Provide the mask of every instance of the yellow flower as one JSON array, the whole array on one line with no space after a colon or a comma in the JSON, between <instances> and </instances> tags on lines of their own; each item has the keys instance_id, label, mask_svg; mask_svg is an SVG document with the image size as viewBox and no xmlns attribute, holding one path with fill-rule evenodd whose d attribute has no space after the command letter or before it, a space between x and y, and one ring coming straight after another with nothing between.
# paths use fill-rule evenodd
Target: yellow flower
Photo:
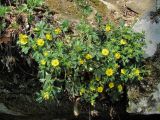
<instances>
[{"instance_id":1,"label":"yellow flower","mask_svg":"<svg viewBox=\"0 0 160 120\"><path fill-rule=\"evenodd\" d=\"M106 73L107 76L112 76L113 74L113 69L109 68L111 69L107 69L105 73Z\"/></svg>"},{"instance_id":2,"label":"yellow flower","mask_svg":"<svg viewBox=\"0 0 160 120\"><path fill-rule=\"evenodd\" d=\"M109 50L107 49L102 49L102 53L101 51L102 55L107 56L109 54Z\"/></svg>"},{"instance_id":3,"label":"yellow flower","mask_svg":"<svg viewBox=\"0 0 160 120\"><path fill-rule=\"evenodd\" d=\"M48 40L52 40L52 35L49 33L46 34L46 39Z\"/></svg>"},{"instance_id":4,"label":"yellow flower","mask_svg":"<svg viewBox=\"0 0 160 120\"><path fill-rule=\"evenodd\" d=\"M84 64L84 60L80 59L79 62L80 65Z\"/></svg>"},{"instance_id":5,"label":"yellow flower","mask_svg":"<svg viewBox=\"0 0 160 120\"><path fill-rule=\"evenodd\" d=\"M20 34L19 36L19 40L20 44L24 45L28 43L28 36L24 34Z\"/></svg>"},{"instance_id":6,"label":"yellow flower","mask_svg":"<svg viewBox=\"0 0 160 120\"><path fill-rule=\"evenodd\" d=\"M106 25L106 29L105 27L107 33L108 32L111 30L111 26L110 25Z\"/></svg>"},{"instance_id":7,"label":"yellow flower","mask_svg":"<svg viewBox=\"0 0 160 120\"><path fill-rule=\"evenodd\" d=\"M126 40L122 39L120 41L121 46L122 45L123 45L127 44Z\"/></svg>"},{"instance_id":8,"label":"yellow flower","mask_svg":"<svg viewBox=\"0 0 160 120\"><path fill-rule=\"evenodd\" d=\"M44 45L44 40L42 39L37 39L37 45L41 47Z\"/></svg>"},{"instance_id":9,"label":"yellow flower","mask_svg":"<svg viewBox=\"0 0 160 120\"><path fill-rule=\"evenodd\" d=\"M46 61L44 59L40 61L41 65L45 65L46 63Z\"/></svg>"},{"instance_id":10,"label":"yellow flower","mask_svg":"<svg viewBox=\"0 0 160 120\"><path fill-rule=\"evenodd\" d=\"M111 90L114 86L114 83L112 82L109 83L109 87Z\"/></svg>"},{"instance_id":11,"label":"yellow flower","mask_svg":"<svg viewBox=\"0 0 160 120\"><path fill-rule=\"evenodd\" d=\"M23 34L19 34L19 39L27 39L29 37L27 35Z\"/></svg>"},{"instance_id":12,"label":"yellow flower","mask_svg":"<svg viewBox=\"0 0 160 120\"><path fill-rule=\"evenodd\" d=\"M44 51L43 54L46 58L49 54L49 51Z\"/></svg>"},{"instance_id":13,"label":"yellow flower","mask_svg":"<svg viewBox=\"0 0 160 120\"><path fill-rule=\"evenodd\" d=\"M125 69L121 69L121 74L125 74L126 72L126 70Z\"/></svg>"},{"instance_id":14,"label":"yellow flower","mask_svg":"<svg viewBox=\"0 0 160 120\"><path fill-rule=\"evenodd\" d=\"M97 88L97 91L100 93L102 93L104 88L101 86Z\"/></svg>"},{"instance_id":15,"label":"yellow flower","mask_svg":"<svg viewBox=\"0 0 160 120\"><path fill-rule=\"evenodd\" d=\"M19 37L19 39L27 39L28 37L28 36L24 34L20 34Z\"/></svg>"},{"instance_id":16,"label":"yellow flower","mask_svg":"<svg viewBox=\"0 0 160 120\"><path fill-rule=\"evenodd\" d=\"M24 45L28 43L28 39L20 39L20 44Z\"/></svg>"},{"instance_id":17,"label":"yellow flower","mask_svg":"<svg viewBox=\"0 0 160 120\"><path fill-rule=\"evenodd\" d=\"M121 56L120 53L116 53L115 56L116 59L120 59Z\"/></svg>"},{"instance_id":18,"label":"yellow flower","mask_svg":"<svg viewBox=\"0 0 160 120\"><path fill-rule=\"evenodd\" d=\"M80 95L83 95L85 93L85 89L83 88L81 88L80 93Z\"/></svg>"},{"instance_id":19,"label":"yellow flower","mask_svg":"<svg viewBox=\"0 0 160 120\"><path fill-rule=\"evenodd\" d=\"M49 98L49 94L50 93L46 92L43 94L43 98L46 100L50 99Z\"/></svg>"},{"instance_id":20,"label":"yellow flower","mask_svg":"<svg viewBox=\"0 0 160 120\"><path fill-rule=\"evenodd\" d=\"M51 65L54 67L57 67L59 64L59 60L57 59L55 59L51 61Z\"/></svg>"},{"instance_id":21,"label":"yellow flower","mask_svg":"<svg viewBox=\"0 0 160 120\"><path fill-rule=\"evenodd\" d=\"M60 28L56 28L54 31L56 35L57 33L57 35L60 34L62 32Z\"/></svg>"},{"instance_id":22,"label":"yellow flower","mask_svg":"<svg viewBox=\"0 0 160 120\"><path fill-rule=\"evenodd\" d=\"M121 92L123 89L122 85L120 84L119 83L118 87L117 87L119 92Z\"/></svg>"},{"instance_id":23,"label":"yellow flower","mask_svg":"<svg viewBox=\"0 0 160 120\"><path fill-rule=\"evenodd\" d=\"M92 55L91 54L87 54L85 57L87 60L92 59Z\"/></svg>"},{"instance_id":24,"label":"yellow flower","mask_svg":"<svg viewBox=\"0 0 160 120\"><path fill-rule=\"evenodd\" d=\"M138 75L139 77L140 71L139 69L135 69L134 72L134 73L137 77Z\"/></svg>"}]
</instances>

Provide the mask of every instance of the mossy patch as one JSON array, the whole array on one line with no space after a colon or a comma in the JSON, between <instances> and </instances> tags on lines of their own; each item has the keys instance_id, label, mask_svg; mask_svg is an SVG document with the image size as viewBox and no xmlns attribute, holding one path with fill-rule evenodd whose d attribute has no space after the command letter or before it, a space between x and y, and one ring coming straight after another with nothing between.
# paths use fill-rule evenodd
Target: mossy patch
<instances>
[{"instance_id":1,"label":"mossy patch","mask_svg":"<svg viewBox=\"0 0 160 120\"><path fill-rule=\"evenodd\" d=\"M106 5L101 2L98 0L89 0L92 7L94 7L97 11L99 13L103 16L106 16L108 14L106 13L110 13L109 12Z\"/></svg>"},{"instance_id":2,"label":"mossy patch","mask_svg":"<svg viewBox=\"0 0 160 120\"><path fill-rule=\"evenodd\" d=\"M64 1L58 0L54 1L54 2L51 0L46 0L46 4L50 7L49 8L57 13L62 15L63 16L67 16L71 18L76 19L81 18L83 15L83 13L74 1L62 0ZM89 5L99 13L103 16L107 16L107 6L105 5L101 2L97 0L88 0Z\"/></svg>"}]
</instances>

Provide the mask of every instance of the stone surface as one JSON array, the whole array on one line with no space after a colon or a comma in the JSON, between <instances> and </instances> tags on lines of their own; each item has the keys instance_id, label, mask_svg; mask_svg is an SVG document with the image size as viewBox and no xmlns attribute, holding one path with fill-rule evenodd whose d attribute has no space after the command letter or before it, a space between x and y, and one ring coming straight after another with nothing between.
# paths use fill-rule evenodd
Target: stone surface
<instances>
[{"instance_id":1,"label":"stone surface","mask_svg":"<svg viewBox=\"0 0 160 120\"><path fill-rule=\"evenodd\" d=\"M160 65L159 67L160 59L160 18L159 20L160 16L159 14L156 14L157 12L150 11L150 12L144 14L139 21L137 21L133 27L133 30L137 32L141 32L144 31L145 33L146 48L145 46L144 48L145 52L145 56L149 61L147 65L152 67L150 68L151 74L152 75L147 78L145 78L145 82L142 81L140 87L144 87L143 88L142 90L139 88L130 88L129 92L128 93L129 99L129 103L128 112L132 113L151 114L155 114L160 113L160 70ZM153 19L151 16L151 12L155 14L156 15ZM142 92L143 89L144 92ZM149 89L151 90L146 90Z\"/></svg>"},{"instance_id":2,"label":"stone surface","mask_svg":"<svg viewBox=\"0 0 160 120\"><path fill-rule=\"evenodd\" d=\"M3 113L17 116L22 116L23 114L19 112L16 112L12 110L10 110L2 103L0 103L0 113Z\"/></svg>"},{"instance_id":3,"label":"stone surface","mask_svg":"<svg viewBox=\"0 0 160 120\"><path fill-rule=\"evenodd\" d=\"M115 2L116 1L112 1L102 0L98 0L100 1L106 5L109 10L112 10L119 11L117 6Z\"/></svg>"},{"instance_id":4,"label":"stone surface","mask_svg":"<svg viewBox=\"0 0 160 120\"><path fill-rule=\"evenodd\" d=\"M83 14L79 7L78 6L74 1L70 0L57 0L53 2L53 0L45 0L47 5L48 5L50 9L56 12L56 13L61 15L60 20L62 17L62 19L66 18L64 19L68 19L72 21L75 20L82 18ZM107 15L107 9L106 4L105 6L102 2L93 0L89 0L89 3L93 9L93 13L90 14L94 14L95 12L95 11L100 13L104 16L105 15Z\"/></svg>"},{"instance_id":5,"label":"stone surface","mask_svg":"<svg viewBox=\"0 0 160 120\"><path fill-rule=\"evenodd\" d=\"M135 24L133 28L136 32L140 32L144 31L145 32L145 36L146 44L147 45L146 48L144 48L146 54L145 57L149 57L153 56L156 51L157 47L157 43L158 45L160 42L160 23L157 23L151 20L150 19L150 14L148 13L149 14L145 14L143 18L142 16L142 19L141 19Z\"/></svg>"},{"instance_id":6,"label":"stone surface","mask_svg":"<svg viewBox=\"0 0 160 120\"><path fill-rule=\"evenodd\" d=\"M136 12L140 14L142 14L147 11L153 9L154 6L155 8L156 0L144 0L146 1L142 0L127 0L126 5L127 7Z\"/></svg>"},{"instance_id":7,"label":"stone surface","mask_svg":"<svg viewBox=\"0 0 160 120\"><path fill-rule=\"evenodd\" d=\"M129 102L129 106L127 111L130 113L134 113L149 114L160 114L160 83L159 83L156 88L153 92L146 96L143 96L143 95L136 101L134 101L130 100Z\"/></svg>"},{"instance_id":8,"label":"stone surface","mask_svg":"<svg viewBox=\"0 0 160 120\"><path fill-rule=\"evenodd\" d=\"M160 43L157 47L157 51L156 51L155 55L149 58L147 58L146 68L150 68L149 69L151 73L150 75L149 75L141 81L139 86L133 86L129 88L128 87L128 92L129 106L127 111L130 113L134 113L149 114L155 114L160 113L160 64L159 66L160 60Z\"/></svg>"}]
</instances>

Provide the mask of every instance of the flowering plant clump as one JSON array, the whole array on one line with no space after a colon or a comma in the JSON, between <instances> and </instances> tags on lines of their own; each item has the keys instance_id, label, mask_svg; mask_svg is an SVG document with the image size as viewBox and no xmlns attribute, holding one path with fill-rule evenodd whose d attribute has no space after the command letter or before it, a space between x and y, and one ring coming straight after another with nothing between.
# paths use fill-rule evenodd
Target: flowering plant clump
<instances>
[{"instance_id":1,"label":"flowering plant clump","mask_svg":"<svg viewBox=\"0 0 160 120\"><path fill-rule=\"evenodd\" d=\"M26 55L30 53L33 58L39 65L39 78L43 85L43 89L39 94L39 100L46 100L54 98L61 92L66 91L69 95L69 96L74 98L78 96L83 100L90 102L93 106L96 101L100 96L102 94L107 94L112 101L118 100L123 92L124 86L129 85L138 81L142 79L146 71L142 63L144 58L142 56L144 52L142 48L144 44L143 34L133 32L131 28L123 25L117 27L113 24L109 23L100 27L94 28L88 24L84 22L79 23L76 28L77 32L76 35L67 32L68 24L65 22L58 26L48 24L44 22L36 23L35 30L28 35L20 34L19 37L18 44L21 46L22 50Z\"/></svg>"}]
</instances>

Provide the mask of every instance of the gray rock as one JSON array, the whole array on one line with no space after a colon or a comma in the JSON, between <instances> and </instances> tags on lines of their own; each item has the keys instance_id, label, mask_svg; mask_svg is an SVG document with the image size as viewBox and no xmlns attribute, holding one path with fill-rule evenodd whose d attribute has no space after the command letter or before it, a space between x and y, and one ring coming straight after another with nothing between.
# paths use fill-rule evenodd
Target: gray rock
<instances>
[{"instance_id":1,"label":"gray rock","mask_svg":"<svg viewBox=\"0 0 160 120\"><path fill-rule=\"evenodd\" d=\"M130 100L129 102L129 106L127 112L131 113L135 113L148 114L159 114L160 112L160 82L157 86L157 87L152 93L147 96L142 96L136 101Z\"/></svg>"},{"instance_id":2,"label":"gray rock","mask_svg":"<svg viewBox=\"0 0 160 120\"><path fill-rule=\"evenodd\" d=\"M2 103L0 103L0 113L3 113L17 116L22 116L23 114L19 112L16 112L12 110L10 110Z\"/></svg>"},{"instance_id":3,"label":"gray rock","mask_svg":"<svg viewBox=\"0 0 160 120\"><path fill-rule=\"evenodd\" d=\"M130 113L134 113L149 114L155 114L160 113L160 83L159 79L158 74L156 74L156 76L153 75L151 79L153 79L153 81L151 80L153 82L152 91L147 91L141 95L139 94L138 98L136 100L132 99L129 100L129 106L127 111ZM144 14L139 21L137 21L133 27L133 30L137 32L141 32L144 31L145 33L145 34L146 47L144 47L145 52L145 56L143 57L154 57L155 59L154 55L156 51L159 53L157 50L158 43L159 45L160 43L160 19L158 23L157 23L152 19L150 17L150 12L148 12ZM156 68L156 73L160 72L158 68L158 66L160 58L159 54L156 54L156 61L152 61L153 66ZM128 92L132 92L135 96L135 92L132 90ZM154 6L151 10L155 10ZM135 1L139 2L137 0L133 0ZM159 83L157 86L155 85L158 83ZM141 1L142 3L142 0L138 0ZM149 0L145 0L148 1L149 3ZM148 82L148 80L145 81ZM147 85L146 88L147 90ZM149 87L151 87L150 85ZM160 0L158 1L159 2Z\"/></svg>"},{"instance_id":4,"label":"gray rock","mask_svg":"<svg viewBox=\"0 0 160 120\"><path fill-rule=\"evenodd\" d=\"M156 4L156 0L144 0L146 1L142 0L129 0L126 2L126 6L132 10L140 14L142 14L147 11L153 8L153 6L154 8Z\"/></svg>"},{"instance_id":5,"label":"gray rock","mask_svg":"<svg viewBox=\"0 0 160 120\"><path fill-rule=\"evenodd\" d=\"M142 16L142 19L141 19L135 24L133 28L135 30L133 31L140 32L144 31L145 33L146 47L144 48L146 56L145 54L145 57L149 57L153 56L157 49L157 44L159 44L160 42L160 23L156 23L151 21L150 18L149 12L148 14L145 14L143 18Z\"/></svg>"}]
</instances>

